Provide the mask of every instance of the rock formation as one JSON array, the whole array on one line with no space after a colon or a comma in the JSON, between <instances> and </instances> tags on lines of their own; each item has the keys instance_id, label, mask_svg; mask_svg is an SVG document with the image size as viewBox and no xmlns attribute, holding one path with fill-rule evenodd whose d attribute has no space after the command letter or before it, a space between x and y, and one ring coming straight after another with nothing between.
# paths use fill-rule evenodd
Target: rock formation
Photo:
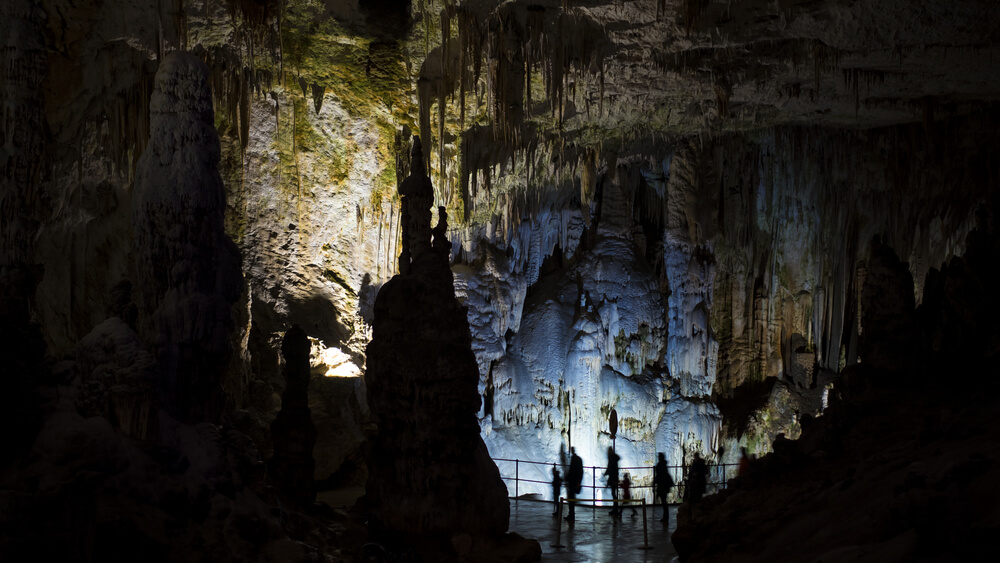
<instances>
[{"instance_id":1,"label":"rock formation","mask_svg":"<svg viewBox=\"0 0 1000 563\"><path fill-rule=\"evenodd\" d=\"M995 191L1000 90L1000 3L990 0L657 1L601 2L426 0L419 2L6 0L0 3L0 298L0 427L11 429L0 441L0 517L0 547L11 535L57 551L31 530L67 530L62 545L99 545L87 557L106 560L112 537L154 537L127 547L181 559L204 540L206 557L225 558L226 529L238 529L232 557L256 557L272 537L293 534L301 557L319 542L297 513L279 510L242 489L258 488L284 386L280 352L285 329L297 323L325 350L362 372L379 290L395 273L454 290L465 311L479 375L478 430L493 456L554 460L563 444L572 443L592 462L602 457L607 409L617 409L623 464L646 464L661 449L675 462L695 451L716 462L720 448L766 452L779 432L794 438L826 404L838 405L831 383L860 361L903 390L914 380L975 387L963 365L992 345L992 318L977 313L995 299L981 235L966 239L976 220L987 227L992 218L971 213ZM361 480L361 442L369 417L364 379L327 377L315 366L308 399L317 434L315 481ZM397 186L408 174L408 135L421 132L423 172L401 210ZM239 292L237 257L222 230L239 246L246 287ZM896 257L868 251L875 235ZM153 97L158 69L166 82Z\"/></svg>"},{"instance_id":2,"label":"rock formation","mask_svg":"<svg viewBox=\"0 0 1000 563\"><path fill-rule=\"evenodd\" d=\"M221 376L232 352L229 340L234 324L230 308L239 293L242 281L239 252L224 231L225 190L218 172L219 140L214 126L211 93L208 87L208 69L201 60L185 52L174 52L160 64L150 105L151 134L148 146L138 162L133 201L134 256L136 265L140 334L145 345L155 352L159 370L161 399L168 412L182 421L218 421L224 407Z\"/></svg>"},{"instance_id":3,"label":"rock formation","mask_svg":"<svg viewBox=\"0 0 1000 563\"><path fill-rule=\"evenodd\" d=\"M42 210L38 196L41 171L44 163L44 98L40 86L44 76L47 58L42 31L43 13L35 2L18 0L4 3L0 10L0 138L0 241L0 352L8 361L0 381L7 390L0 399L0 423L8 427L22 424L23 432L5 434L0 440L0 468L29 446L40 423L36 385L46 346L40 324L32 320L32 300L44 268L35 261L33 233Z\"/></svg>"},{"instance_id":4,"label":"rock formation","mask_svg":"<svg viewBox=\"0 0 1000 563\"><path fill-rule=\"evenodd\" d=\"M310 344L306 333L296 324L286 333L281 349L285 360L285 389L282 395L282 408L271 424L271 432L274 454L268 464L269 473L280 493L298 503L311 503L315 498L313 449L316 443L317 431L310 417L308 398L310 375Z\"/></svg>"},{"instance_id":5,"label":"rock formation","mask_svg":"<svg viewBox=\"0 0 1000 563\"><path fill-rule=\"evenodd\" d=\"M366 374L369 406L377 431L369 438L367 500L371 511L370 532L377 538L403 537L416 544L439 548L457 535L470 534L477 547L500 538L507 529L509 514L507 490L480 437L476 414L479 409L478 374L465 310L455 298L446 248L432 247L430 221L430 183L423 170L420 141L414 138L411 174L400 186L404 216L409 218L401 256L400 273L382 287L375 301L373 337L367 349L368 363Z\"/></svg>"},{"instance_id":6,"label":"rock formation","mask_svg":"<svg viewBox=\"0 0 1000 563\"><path fill-rule=\"evenodd\" d=\"M862 329L859 341L859 353L864 363L882 372L889 371L903 373L917 369L919 364L913 361L920 357L915 345L920 340L912 327L915 302L913 279L907 264L901 263L893 250L876 238L871 243L862 284L860 300L861 317L860 322Z\"/></svg>"},{"instance_id":7,"label":"rock formation","mask_svg":"<svg viewBox=\"0 0 1000 563\"><path fill-rule=\"evenodd\" d=\"M834 560L869 558L883 561L934 560L962 560L997 551L993 544L998 496L994 482L1000 478L1000 456L995 443L1000 430L995 372L997 325L993 321L1000 312L998 299L977 289L1000 283L1000 249L991 210L981 210L979 227L968 235L965 256L952 258L943 269L930 271L920 305L914 309L912 280L891 249L878 240L872 241L862 292L862 363L847 368L833 386L829 407L822 417L805 420L799 441L778 440L772 453L757 461L722 494L708 497L692 511L682 509L673 542L682 561L769 561L788 558ZM941 376L959 378L958 385L942 384ZM979 327L973 338L967 327Z\"/></svg>"},{"instance_id":8,"label":"rock formation","mask_svg":"<svg viewBox=\"0 0 1000 563\"><path fill-rule=\"evenodd\" d=\"M76 400L78 410L84 416L102 415L118 427L125 436L141 439L150 437L150 423L156 414L158 389L156 360L150 352L142 348L138 335L120 318L112 317L97 327L80 341L77 350L77 368L83 387Z\"/></svg>"}]
</instances>

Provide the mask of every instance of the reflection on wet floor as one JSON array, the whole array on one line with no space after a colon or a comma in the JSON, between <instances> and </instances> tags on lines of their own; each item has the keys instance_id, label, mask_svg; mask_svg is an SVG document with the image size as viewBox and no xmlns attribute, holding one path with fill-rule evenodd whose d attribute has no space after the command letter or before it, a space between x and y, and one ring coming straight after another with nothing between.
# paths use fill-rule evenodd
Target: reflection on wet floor
<instances>
[{"instance_id":1,"label":"reflection on wet floor","mask_svg":"<svg viewBox=\"0 0 1000 563\"><path fill-rule=\"evenodd\" d=\"M644 544L642 510L637 508L637 515L633 518L627 508L621 522L611 519L608 507L581 507L576 509L576 521L572 524L560 519L562 548L555 548L557 519L552 516L552 504L548 502L511 499L510 531L538 540L542 548L544 562L597 562L601 563L622 562L677 562L677 556L670 541L670 535L676 527L676 506L671 506L669 529L660 520L663 511L658 507L647 507L647 525L649 549L641 549Z\"/></svg>"}]
</instances>

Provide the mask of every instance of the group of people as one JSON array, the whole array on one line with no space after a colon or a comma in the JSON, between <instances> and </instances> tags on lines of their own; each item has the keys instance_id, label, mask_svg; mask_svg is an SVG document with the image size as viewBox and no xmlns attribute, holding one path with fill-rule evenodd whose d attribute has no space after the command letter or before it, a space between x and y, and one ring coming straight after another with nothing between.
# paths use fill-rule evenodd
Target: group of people
<instances>
[{"instance_id":1,"label":"group of people","mask_svg":"<svg viewBox=\"0 0 1000 563\"><path fill-rule=\"evenodd\" d=\"M623 478L619 480L619 457L612 448L608 448L608 467L604 471L614 504L611 513L611 517L621 520L623 513L623 509L618 501L618 489L621 488L623 502L631 499L631 475L626 471ZM575 509L576 501L582 489L583 471L582 459L577 455L574 448L570 448L570 461L565 484L569 509L565 519L571 522L575 520ZM664 453L659 452L658 461L653 470L653 496L660 501L663 511L661 521L667 523L669 519L667 499L670 491L675 485L667 465ZM688 482L688 492L693 501L699 499L704 493L706 481L707 468L700 456L696 454ZM552 472L553 501L554 505L553 516L557 516L563 481L557 466L553 463ZM632 506L632 516L636 514L634 506Z\"/></svg>"},{"instance_id":2,"label":"group of people","mask_svg":"<svg viewBox=\"0 0 1000 563\"><path fill-rule=\"evenodd\" d=\"M625 471L623 479L619 479L619 465L620 457L615 452L613 447L608 447L608 462L604 475L607 479L607 486L610 490L614 505L610 513L613 518L621 520L623 509L618 500L618 489L621 488L623 502L630 500L632 483L629 473ZM707 484L708 466L699 453L695 452L694 457L688 469L684 500L692 504L698 503L706 491ZM583 471L583 461L576 453L574 448L570 448L570 461L565 483L568 513L565 519L571 522L575 520L575 504L582 489ZM669 523L669 516L667 498L675 483L669 471L664 453L660 452L656 464L653 469L653 497L659 500L663 510L661 522ZM552 480L554 511L553 516L558 516L561 493L564 483L556 464L552 464ZM748 470L752 459L747 453L746 448L742 448L738 474L742 475ZM632 505L632 516L637 513Z\"/></svg>"}]
</instances>

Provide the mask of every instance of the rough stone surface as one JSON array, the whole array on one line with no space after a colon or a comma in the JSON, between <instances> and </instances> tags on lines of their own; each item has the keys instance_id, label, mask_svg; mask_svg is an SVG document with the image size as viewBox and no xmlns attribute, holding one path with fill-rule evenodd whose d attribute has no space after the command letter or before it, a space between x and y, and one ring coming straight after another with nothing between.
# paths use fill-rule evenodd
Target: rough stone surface
<instances>
[{"instance_id":1,"label":"rough stone surface","mask_svg":"<svg viewBox=\"0 0 1000 563\"><path fill-rule=\"evenodd\" d=\"M144 440L151 435L150 424L157 412L158 371L155 357L148 351L142 348L138 335L120 318L112 317L97 327L88 335L81 340L77 350L77 368L81 382L90 392L78 394L77 407L83 416L103 415L122 431L124 435Z\"/></svg>"},{"instance_id":2,"label":"rough stone surface","mask_svg":"<svg viewBox=\"0 0 1000 563\"><path fill-rule=\"evenodd\" d=\"M833 372L857 358L857 252L875 234L883 234L913 271L919 296L925 272L958 250L977 193L961 185L982 137L949 130L996 99L994 3L878 2L639 2L565 5L557 2L430 1L404 11L345 3L285 2L280 32L276 10L220 0L185 2L182 11L169 3L46 0L41 5L8 1L8 44L7 114L28 137L48 129L38 211L24 225L34 243L29 262L46 264L33 307L51 354L64 355L108 316L110 293L129 273L131 175L149 137L149 105L156 68L169 51L186 47L207 62L223 156L220 166L227 192L226 228L243 252L248 289L237 305L233 363L223 382L233 410L246 411L246 429L267 453L269 424L278 411L281 390L280 335L294 322L363 365L374 294L396 270L401 221L392 187L407 165L392 161L398 125L422 130L435 204L447 206L456 259L480 269L471 293L496 293L483 305L468 301L483 389L508 329L518 332L527 292L556 258L572 260L601 209L604 188L622 165L631 170L616 182L632 197L634 240L668 298L668 365L683 380L683 393L729 395L745 383L789 375L812 363ZM878 206L893 183L911 197L941 185L950 198L895 197ZM45 67L40 87L12 91L39 76L21 70ZM866 129L915 122L881 138ZM479 249L488 247L504 271L493 272ZM869 158L845 158L854 145ZM488 316L497 330L475 329ZM923 164L933 164L942 173L928 176Z\"/></svg>"},{"instance_id":3,"label":"rough stone surface","mask_svg":"<svg viewBox=\"0 0 1000 563\"><path fill-rule=\"evenodd\" d=\"M789 558L836 560L875 559L886 561L971 559L996 550L991 537L997 521L997 490L992 484L999 477L1000 457L995 378L988 375L996 357L996 326L978 324L997 315L998 301L979 294L974 305L964 300L973 293L948 289L999 281L996 263L1000 250L993 228L987 220L968 236L966 257L954 259L926 285L923 302L914 312L910 280L891 249L875 241L870 252L862 302L870 313L863 316L864 349L876 350L875 361L849 367L832 388L830 409L820 419L804 421L800 441L776 440L773 453L754 462L747 474L731 482L728 492L706 498L700 506L682 509L673 541L682 560L713 561L764 561ZM920 346L922 339L956 331L962 334L967 326L983 326L983 338L956 348ZM963 386L941 386L933 376L943 368L964 374ZM901 334L889 330L900 318L908 318L912 326Z\"/></svg>"},{"instance_id":4,"label":"rough stone surface","mask_svg":"<svg viewBox=\"0 0 1000 563\"><path fill-rule=\"evenodd\" d=\"M553 292L552 278L579 276L585 286L609 277L615 263L631 255L649 271L626 267L631 284L644 279L642 297L615 290L617 309L636 311L646 302L661 313L631 315L637 319L665 315L668 325L634 337L640 348L655 351L659 345L656 334L667 334L661 361L650 355L650 371L661 370L637 396L643 399L617 409L622 418L640 420L636 435L645 435L631 462L643 464L656 459L645 450L666 451L674 464L696 449L713 462L721 445L730 453L721 460L736 463L740 445L762 454L777 434L798 435L798 414L820 412L824 390L838 370L861 359L858 328L863 310L861 290L871 237L881 234L908 259L906 269L917 279L964 247L975 203L989 197L992 132L977 119L958 118L934 127L935 134L954 139L953 148L940 147L920 124L852 132L787 128L760 135L733 134L710 141L683 143L666 157L617 165L616 175L599 174L592 231L575 235L559 201L543 201L536 219L511 229L470 228L458 237L465 263L456 268L459 294L469 306L481 376L480 389L488 404L481 415L487 443L495 457L556 461L570 425L556 417L534 414L551 409L549 394L532 391L530 380L509 373L532 372L539 390L560 387L559 338L573 338L581 328L552 314L569 308L576 291ZM648 438L661 422L654 405L702 397L708 404L693 410L678 405L662 412L684 417L707 408L699 417L668 423L681 437L656 430L656 442ZM579 414L592 429L577 433L575 439L600 441L610 406L598 403ZM603 341L603 363L609 370L624 373L611 342ZM593 257L614 228L627 247ZM613 213L631 200L631 229L625 233ZM518 224L516 207L497 219ZM656 291L665 297L659 306L647 297ZM920 298L924 284L912 284L910 293ZM531 312L544 299L549 313ZM596 460L606 444L594 445ZM627 465L634 454L621 449ZM546 480L541 468L533 478Z\"/></svg>"},{"instance_id":5,"label":"rough stone surface","mask_svg":"<svg viewBox=\"0 0 1000 563\"><path fill-rule=\"evenodd\" d=\"M43 14L35 2L14 0L0 6L0 119L0 225L0 351L8 360L0 380L6 390L0 399L0 424L11 427L22 424L23 432L5 434L0 443L0 468L28 448L41 422L36 388L40 365L46 351L43 328L33 317L33 299L44 270L33 254L37 221L43 210L38 198L41 168L44 161L44 96L40 89L47 59L42 32Z\"/></svg>"},{"instance_id":6,"label":"rough stone surface","mask_svg":"<svg viewBox=\"0 0 1000 563\"><path fill-rule=\"evenodd\" d=\"M151 104L151 140L139 161L133 199L134 256L136 264L140 333L145 344L153 350L159 364L161 399L169 412L185 421L218 421L223 409L222 373L232 353L229 338L234 326L230 308L239 293L242 281L239 251L224 232L225 189L218 173L219 143L214 124L207 69L202 61L185 52L174 52L161 63Z\"/></svg>"},{"instance_id":7,"label":"rough stone surface","mask_svg":"<svg viewBox=\"0 0 1000 563\"><path fill-rule=\"evenodd\" d=\"M137 163L150 144L153 79L172 51L187 49L207 64L214 118L205 128L219 131L226 231L240 247L247 286L232 308L231 360L222 376L227 426L238 427L270 459L270 425L282 405L281 335L295 323L363 369L377 291L397 270L402 224L395 184L405 176L408 130L421 131L434 206L446 206L458 298L466 306L479 373L480 431L494 456L554 460L563 441L603 450L605 409L614 404L622 418L624 462L663 449L675 460L698 449L711 461L722 444L733 457L741 444L762 453L779 432L794 437L830 395L836 373L864 359L861 325L869 241L878 234L911 272L919 322L919 370L897 378L967 383L955 365L991 345L990 320L973 313L993 297L970 232L974 209L996 182L998 3L987 0L656 1L610 2L443 0L403 3L314 2L13 0L0 3L0 168L0 352L10 359L3 374L2 428L25 428L0 449L13 460L30 447L53 385L72 383L74 413L105 414L117 432L128 431L109 404L108 373L130 374L129 362L95 350L133 348L132 336L102 324L115 316L149 345L144 282L133 268L133 234L141 234ZM364 381L313 379L310 406L319 437L315 478L325 479L356 458L366 419ZM565 417L549 390L567 386L549 377L567 364L543 352L550 343L574 342L575 386L597 400ZM624 310L664 321L656 336L609 338L616 308L621 329ZM604 296L590 316L574 317L579 290L563 277L571 271ZM645 264L623 287L610 287L607 266ZM80 372L75 354L101 361ZM638 378L626 357L647 359ZM203 304L191 305L192 319L205 318ZM568 285L565 301L550 289Z\"/></svg>"}]
</instances>

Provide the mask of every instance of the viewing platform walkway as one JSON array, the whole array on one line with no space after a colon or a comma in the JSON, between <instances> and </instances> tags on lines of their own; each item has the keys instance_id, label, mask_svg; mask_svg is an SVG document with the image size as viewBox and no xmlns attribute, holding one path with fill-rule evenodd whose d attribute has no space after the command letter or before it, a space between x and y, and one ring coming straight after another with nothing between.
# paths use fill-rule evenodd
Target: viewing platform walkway
<instances>
[{"instance_id":1,"label":"viewing platform walkway","mask_svg":"<svg viewBox=\"0 0 1000 563\"><path fill-rule=\"evenodd\" d=\"M632 518L630 505L623 505L623 516L621 522L611 517L609 507L603 506L595 510L588 506L578 506L573 524L552 516L553 502L521 498L510 500L510 531L539 541L542 549L542 562L590 562L613 563L676 562L678 558L669 537L675 528L677 506L669 505L670 517L669 528L661 522L662 510L659 506L646 506L647 516L647 535L644 542L642 507L636 504L636 516ZM555 549L558 534L559 543L565 547ZM649 549L642 549L647 540ZM564 505L564 516L567 509Z\"/></svg>"}]
</instances>

